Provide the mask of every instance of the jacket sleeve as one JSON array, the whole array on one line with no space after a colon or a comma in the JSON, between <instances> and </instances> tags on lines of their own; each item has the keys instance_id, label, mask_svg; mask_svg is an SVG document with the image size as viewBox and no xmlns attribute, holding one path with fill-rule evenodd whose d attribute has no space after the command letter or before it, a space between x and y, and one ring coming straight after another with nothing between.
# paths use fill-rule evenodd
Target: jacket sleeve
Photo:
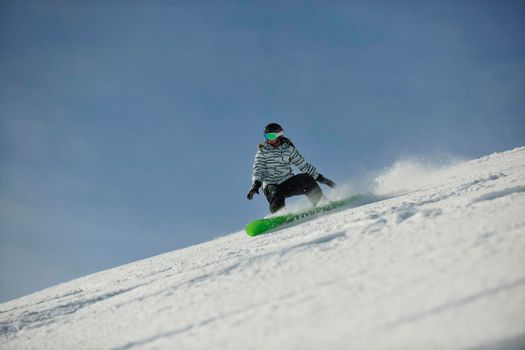
<instances>
[{"instance_id":1,"label":"jacket sleeve","mask_svg":"<svg viewBox=\"0 0 525 350\"><path fill-rule=\"evenodd\" d=\"M258 181L263 182L265 177L266 169L266 165L265 158L263 153L260 148L256 153L253 165L252 179L252 183L253 183L258 180Z\"/></svg>"},{"instance_id":2,"label":"jacket sleeve","mask_svg":"<svg viewBox=\"0 0 525 350\"><path fill-rule=\"evenodd\" d=\"M292 151L290 155L290 159L293 164L303 173L306 173L310 175L316 180L319 174L318 170L312 165L307 162L306 161L303 156L299 153L295 147L296 146L292 146Z\"/></svg>"}]
</instances>

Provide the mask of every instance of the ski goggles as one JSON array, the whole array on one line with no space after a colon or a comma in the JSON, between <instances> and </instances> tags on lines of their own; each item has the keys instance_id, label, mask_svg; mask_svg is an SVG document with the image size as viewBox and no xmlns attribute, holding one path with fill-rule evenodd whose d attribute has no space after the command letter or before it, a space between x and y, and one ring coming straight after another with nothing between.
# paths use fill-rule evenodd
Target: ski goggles
<instances>
[{"instance_id":1,"label":"ski goggles","mask_svg":"<svg viewBox=\"0 0 525 350\"><path fill-rule=\"evenodd\" d=\"M282 131L275 133L266 133L264 134L264 138L267 140L274 140L283 135L284 135L284 132Z\"/></svg>"}]
</instances>

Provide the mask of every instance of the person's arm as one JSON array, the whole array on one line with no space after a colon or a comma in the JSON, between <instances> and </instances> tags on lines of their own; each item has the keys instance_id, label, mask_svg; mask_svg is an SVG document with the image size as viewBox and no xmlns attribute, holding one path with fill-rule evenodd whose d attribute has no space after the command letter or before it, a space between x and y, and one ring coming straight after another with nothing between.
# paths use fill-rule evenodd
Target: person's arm
<instances>
[{"instance_id":1,"label":"person's arm","mask_svg":"<svg viewBox=\"0 0 525 350\"><path fill-rule=\"evenodd\" d=\"M252 176L252 184L258 181L262 183L265 177L266 169L266 161L263 153L260 148L256 153L253 165Z\"/></svg>"},{"instance_id":2,"label":"person's arm","mask_svg":"<svg viewBox=\"0 0 525 350\"><path fill-rule=\"evenodd\" d=\"M319 174L319 173L316 168L305 160L304 158L293 145L292 147L292 151L290 155L290 160L302 173L306 173L313 177L316 180Z\"/></svg>"},{"instance_id":3,"label":"person's arm","mask_svg":"<svg viewBox=\"0 0 525 350\"><path fill-rule=\"evenodd\" d=\"M303 156L299 153L294 146L290 158L292 162L301 172L306 173L313 177L315 180L332 188L337 185L331 180L327 178L320 174L316 168L305 160Z\"/></svg>"},{"instance_id":4,"label":"person's arm","mask_svg":"<svg viewBox=\"0 0 525 350\"><path fill-rule=\"evenodd\" d=\"M252 186L250 190L247 195L247 197L250 201L252 199L255 193L259 194L259 189L262 185L266 170L266 164L263 152L259 149L256 154L253 165L252 178Z\"/></svg>"}]
</instances>

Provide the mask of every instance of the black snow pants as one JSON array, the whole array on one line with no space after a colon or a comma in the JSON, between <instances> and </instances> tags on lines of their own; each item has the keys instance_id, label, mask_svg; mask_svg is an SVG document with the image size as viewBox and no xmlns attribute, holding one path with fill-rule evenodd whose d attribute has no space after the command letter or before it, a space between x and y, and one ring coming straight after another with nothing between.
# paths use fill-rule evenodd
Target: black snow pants
<instances>
[{"instance_id":1,"label":"black snow pants","mask_svg":"<svg viewBox=\"0 0 525 350\"><path fill-rule=\"evenodd\" d=\"M285 198L305 194L314 206L323 198L323 193L320 187L312 176L303 173L294 176L278 185L269 185L264 189L264 193L270 205L270 210L272 214L281 209L285 206Z\"/></svg>"}]
</instances>

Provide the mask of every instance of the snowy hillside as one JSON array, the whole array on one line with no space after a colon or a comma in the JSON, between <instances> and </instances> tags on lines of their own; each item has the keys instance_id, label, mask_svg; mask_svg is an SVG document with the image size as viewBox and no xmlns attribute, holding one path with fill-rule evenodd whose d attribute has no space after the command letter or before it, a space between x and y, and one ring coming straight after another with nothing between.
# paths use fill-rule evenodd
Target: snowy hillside
<instances>
[{"instance_id":1,"label":"snowy hillside","mask_svg":"<svg viewBox=\"0 0 525 350\"><path fill-rule=\"evenodd\" d=\"M81 278L0 305L0 349L122 349L145 348L185 349L519 349L525 348L525 147L425 173L411 184L410 171L397 179L387 174L380 180L385 192L404 179L406 192L391 198L334 213L273 233L252 238L240 231L211 241Z\"/></svg>"}]
</instances>

